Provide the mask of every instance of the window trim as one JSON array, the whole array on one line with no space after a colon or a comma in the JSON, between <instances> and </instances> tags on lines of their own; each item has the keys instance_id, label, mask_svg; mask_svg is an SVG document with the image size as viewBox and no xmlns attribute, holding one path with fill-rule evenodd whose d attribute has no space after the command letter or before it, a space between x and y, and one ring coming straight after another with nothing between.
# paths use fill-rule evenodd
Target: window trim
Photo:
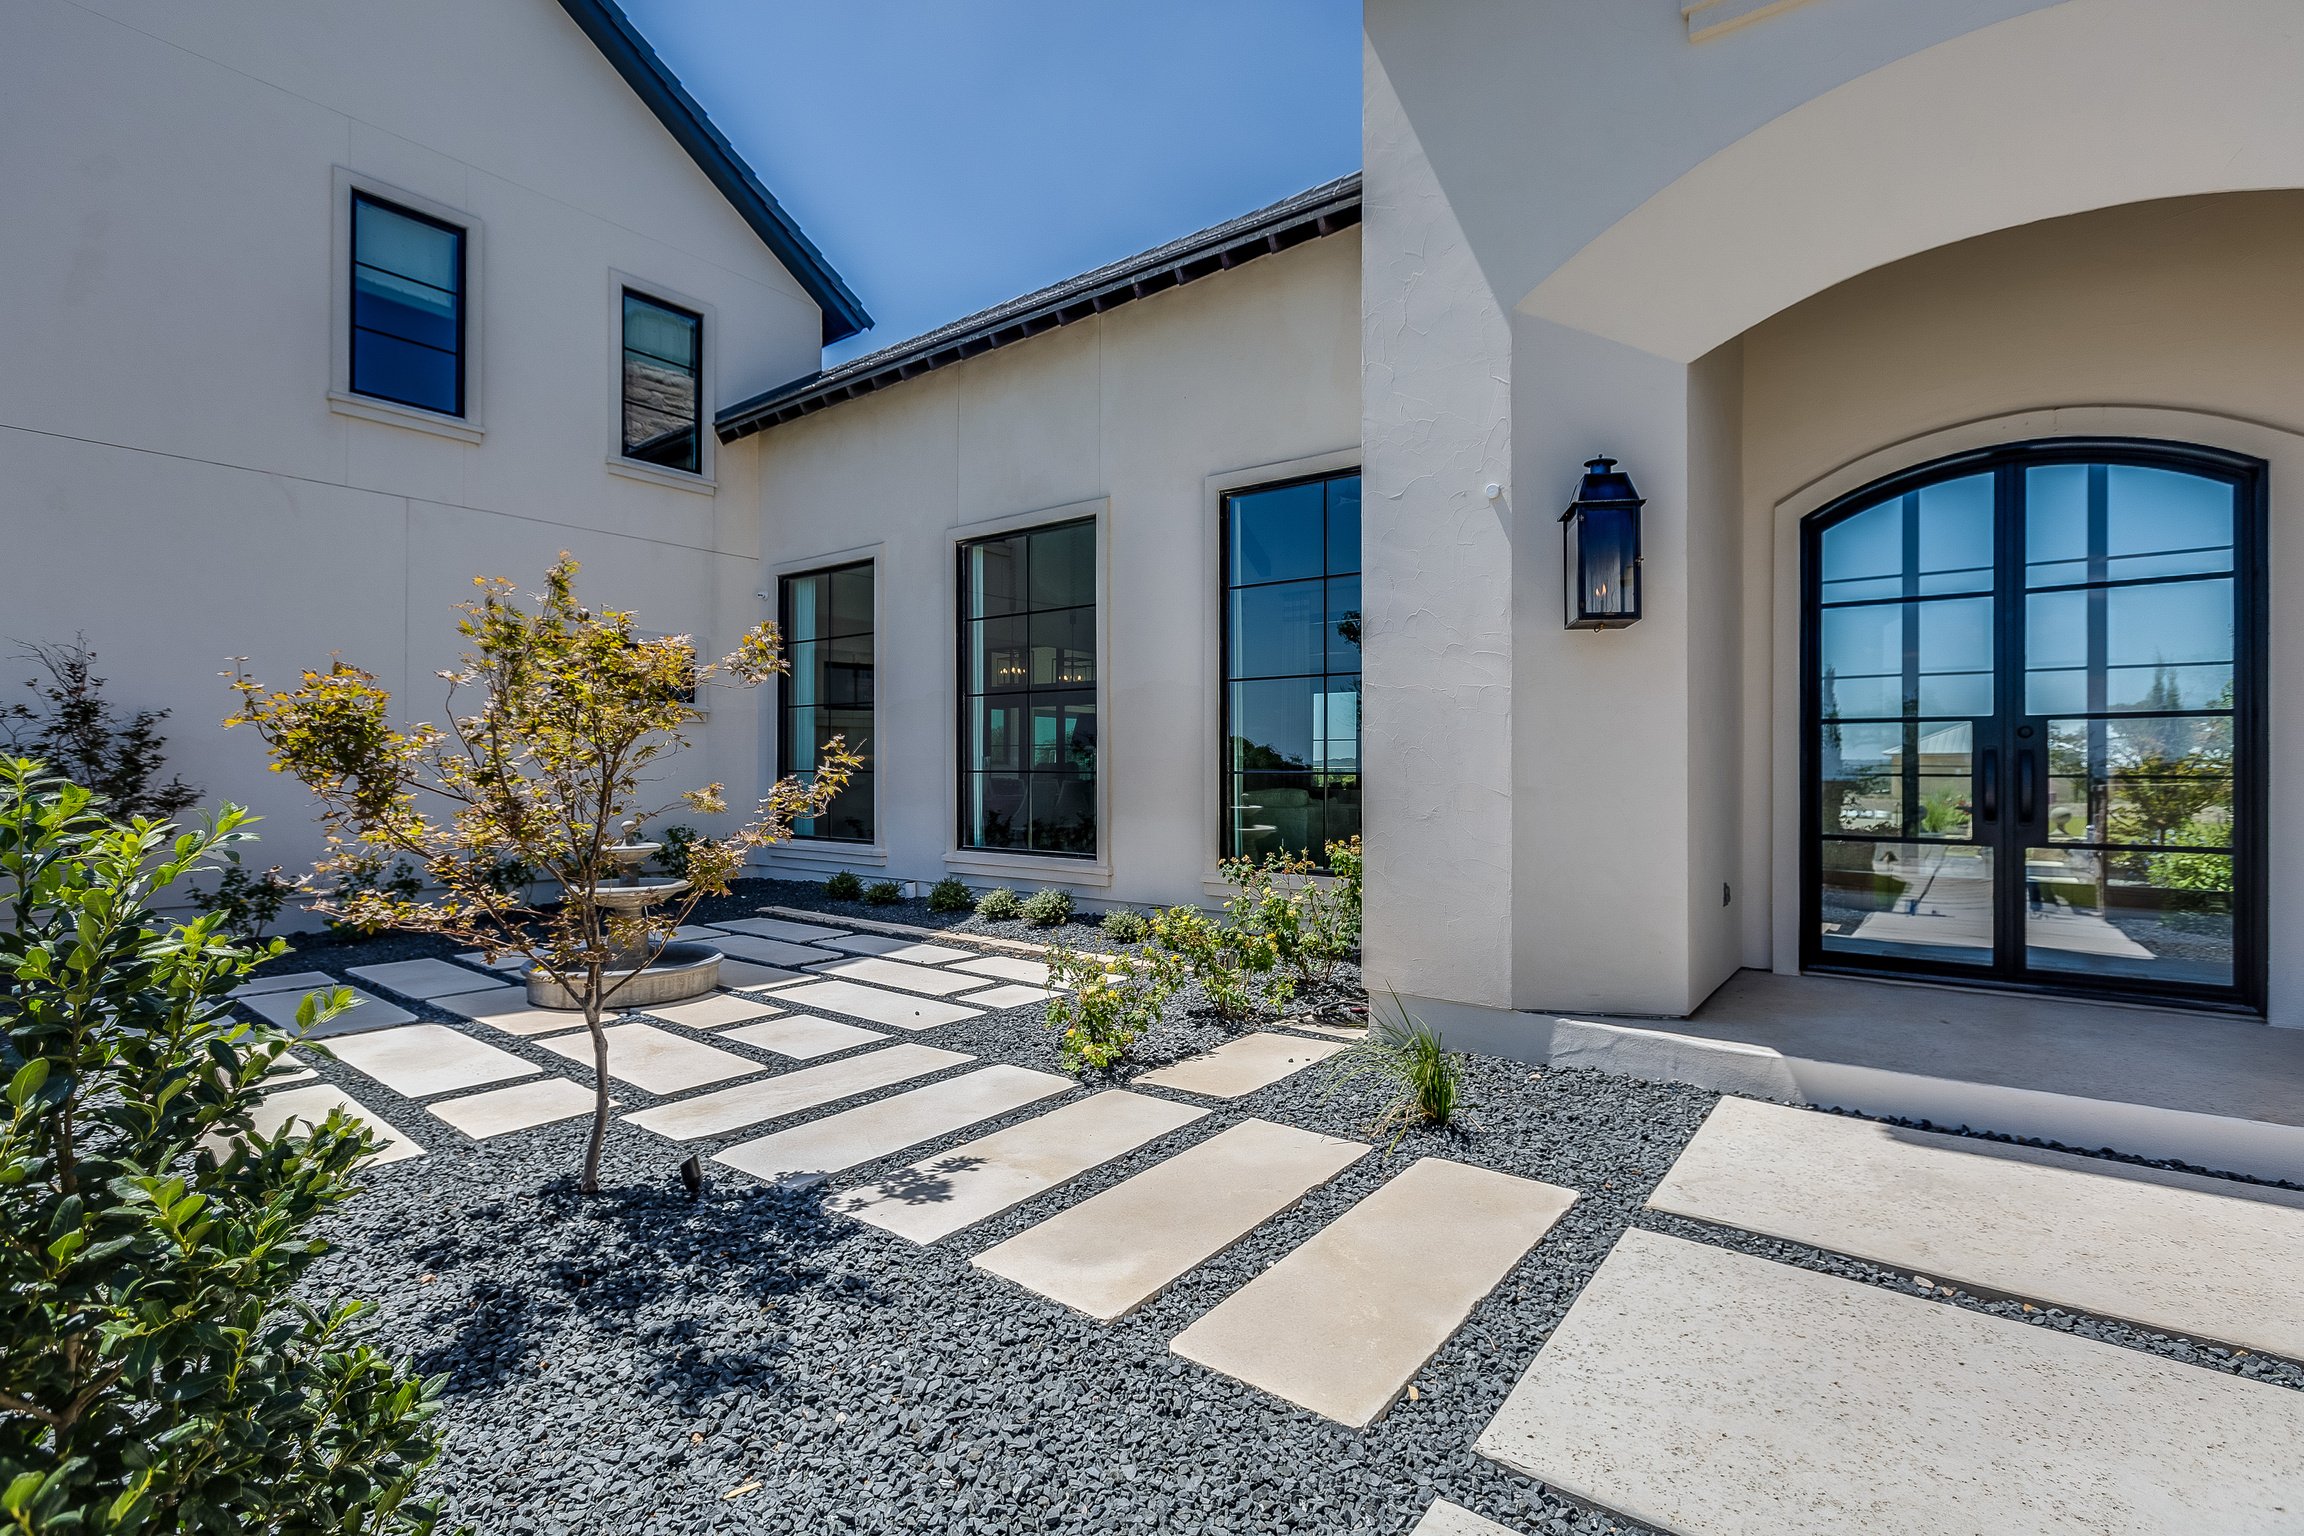
<instances>
[{"instance_id":1,"label":"window trim","mask_svg":"<svg viewBox=\"0 0 2304 1536\"><path fill-rule=\"evenodd\" d=\"M611 267L607 275L607 369L605 467L611 474L709 496L716 495L718 434L712 428L719 401L716 381L718 354L716 309L710 303L662 284ZM623 301L626 291L641 299L694 315L700 321L698 378L699 470L691 472L631 459L623 453Z\"/></svg>"},{"instance_id":2,"label":"window trim","mask_svg":"<svg viewBox=\"0 0 2304 1536\"><path fill-rule=\"evenodd\" d=\"M1115 787L1123 759L1113 748L1110 669L1111 643L1111 502L1107 496L949 527L946 531L942 585L945 595L943 635L952 648L945 674L945 867L949 872L1001 879L1033 879L1047 884L1103 887L1112 884ZM971 848L960 844L962 753L966 742L961 717L967 699L961 681L965 658L961 637L960 551L967 543L1082 520L1092 521L1095 529L1095 630L1098 658L1095 688L1098 717L1096 801L1098 822L1097 851L1091 856Z\"/></svg>"},{"instance_id":3,"label":"window trim","mask_svg":"<svg viewBox=\"0 0 2304 1536\"><path fill-rule=\"evenodd\" d=\"M1228 621L1228 562L1225 538L1227 496L1268 487L1364 472L1361 450L1355 446L1290 460L1277 461L1209 474L1203 479L1203 568L1201 591L1207 595L1200 676L1210 680L1204 708L1197 774L1204 787L1201 823L1209 839L1202 876L1204 894L1218 898L1230 895L1235 888L1222 878L1228 808L1226 746L1229 700L1226 632ZM1366 500L1363 486L1363 580L1366 567Z\"/></svg>"},{"instance_id":4,"label":"window trim","mask_svg":"<svg viewBox=\"0 0 2304 1536\"><path fill-rule=\"evenodd\" d=\"M886 852L879 793L881 666L884 605L879 545L869 551L852 557L840 557L775 569L769 602L787 657L794 642L784 601L786 582L863 567L871 572L873 661L874 683L869 729L874 749L867 762L873 785L872 836L860 840L794 832L779 847L830 853L846 850ZM788 733L786 727L790 673L778 675L773 701L771 783L780 782L790 771L787 767Z\"/></svg>"},{"instance_id":5,"label":"window trim","mask_svg":"<svg viewBox=\"0 0 2304 1536\"><path fill-rule=\"evenodd\" d=\"M477 443L483 439L485 240L482 222L465 211L340 165L331 167L331 345L329 386L325 395L332 413L421 431L467 443ZM451 415L354 392L351 387L352 279L352 203L356 194L457 229L462 232L463 278L460 360L462 372L462 413Z\"/></svg>"}]
</instances>

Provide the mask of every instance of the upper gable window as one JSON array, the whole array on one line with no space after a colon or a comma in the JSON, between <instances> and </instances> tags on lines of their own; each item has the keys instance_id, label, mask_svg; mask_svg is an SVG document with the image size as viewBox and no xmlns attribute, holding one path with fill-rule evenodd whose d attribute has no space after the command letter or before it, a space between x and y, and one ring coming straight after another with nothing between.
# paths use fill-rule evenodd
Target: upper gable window
<instances>
[{"instance_id":1,"label":"upper gable window","mask_svg":"<svg viewBox=\"0 0 2304 1536\"><path fill-rule=\"evenodd\" d=\"M702 473L701 412L702 316L625 289L622 295L621 452L627 459L690 473Z\"/></svg>"},{"instance_id":2,"label":"upper gable window","mask_svg":"<svg viewBox=\"0 0 2304 1536\"><path fill-rule=\"evenodd\" d=\"M459 227L355 190L351 208L351 302L348 389L353 393L450 416L465 416L467 234Z\"/></svg>"}]
</instances>

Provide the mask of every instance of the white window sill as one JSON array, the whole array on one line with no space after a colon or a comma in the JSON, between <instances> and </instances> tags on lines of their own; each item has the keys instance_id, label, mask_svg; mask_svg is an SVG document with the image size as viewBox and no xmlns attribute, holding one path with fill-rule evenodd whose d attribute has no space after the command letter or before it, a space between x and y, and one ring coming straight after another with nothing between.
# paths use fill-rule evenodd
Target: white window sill
<instances>
[{"instance_id":1,"label":"white window sill","mask_svg":"<svg viewBox=\"0 0 2304 1536\"><path fill-rule=\"evenodd\" d=\"M338 414L429 433L461 442L475 444L483 441L483 429L467 420L364 396L332 390L327 396L331 410Z\"/></svg>"},{"instance_id":2,"label":"white window sill","mask_svg":"<svg viewBox=\"0 0 2304 1536\"><path fill-rule=\"evenodd\" d=\"M705 496L716 496L717 486L715 481L699 474L669 469L618 457L611 457L605 463L609 472L627 478L670 487Z\"/></svg>"},{"instance_id":3,"label":"white window sill","mask_svg":"<svg viewBox=\"0 0 2304 1536\"><path fill-rule=\"evenodd\" d=\"M948 871L998 878L1028 879L1058 885L1108 886L1113 882L1110 864L1100 860L1081 860L973 849L948 851L943 861Z\"/></svg>"},{"instance_id":4,"label":"white window sill","mask_svg":"<svg viewBox=\"0 0 2304 1536\"><path fill-rule=\"evenodd\" d=\"M835 870L840 868L862 866L885 867L890 859L885 846L800 839L773 844L759 851L754 862L769 867L785 866L809 869Z\"/></svg>"}]
</instances>

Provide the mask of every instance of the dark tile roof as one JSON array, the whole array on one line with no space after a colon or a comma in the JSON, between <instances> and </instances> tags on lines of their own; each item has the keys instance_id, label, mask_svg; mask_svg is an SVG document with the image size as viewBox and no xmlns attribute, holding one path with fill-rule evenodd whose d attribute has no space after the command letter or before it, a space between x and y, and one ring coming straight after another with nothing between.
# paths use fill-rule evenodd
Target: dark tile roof
<instances>
[{"instance_id":1,"label":"dark tile roof","mask_svg":"<svg viewBox=\"0 0 2304 1536\"><path fill-rule=\"evenodd\" d=\"M722 441L731 441L965 359L1358 224L1361 214L1361 176L1354 173L1235 219L942 326L916 338L790 382L723 410L715 421Z\"/></svg>"},{"instance_id":2,"label":"dark tile roof","mask_svg":"<svg viewBox=\"0 0 2304 1536\"><path fill-rule=\"evenodd\" d=\"M789 269L823 311L823 343L832 343L867 330L873 322L861 302L715 126L613 0L559 0L567 12L782 263Z\"/></svg>"}]
</instances>

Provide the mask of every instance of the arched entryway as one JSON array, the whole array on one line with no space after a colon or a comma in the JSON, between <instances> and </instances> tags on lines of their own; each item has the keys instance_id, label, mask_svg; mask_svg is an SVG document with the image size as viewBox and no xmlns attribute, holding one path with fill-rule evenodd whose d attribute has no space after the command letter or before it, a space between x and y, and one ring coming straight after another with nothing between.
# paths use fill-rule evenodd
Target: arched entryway
<instances>
[{"instance_id":1,"label":"arched entryway","mask_svg":"<svg viewBox=\"0 0 2304 1536\"><path fill-rule=\"evenodd\" d=\"M2262 1007L2264 963L2264 464L2235 453L2153 440L2068 438L2020 443L1924 464L1836 500L1802 523L1803 967L2252 1009Z\"/></svg>"}]
</instances>

